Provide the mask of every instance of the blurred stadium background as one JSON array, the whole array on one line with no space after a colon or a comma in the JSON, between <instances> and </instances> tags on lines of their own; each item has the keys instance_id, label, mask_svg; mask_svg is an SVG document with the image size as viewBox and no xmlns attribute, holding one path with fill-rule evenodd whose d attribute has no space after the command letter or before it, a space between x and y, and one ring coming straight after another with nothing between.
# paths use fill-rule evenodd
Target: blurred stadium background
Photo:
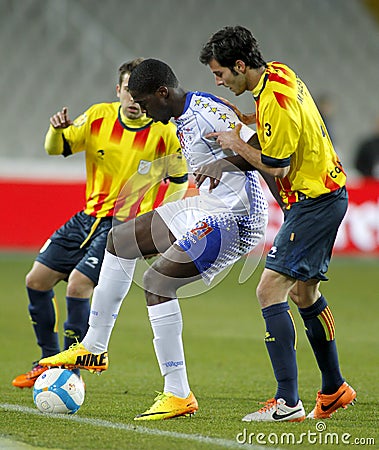
<instances>
[{"instance_id":1,"label":"blurred stadium background","mask_svg":"<svg viewBox=\"0 0 379 450\"><path fill-rule=\"evenodd\" d=\"M247 94L236 98L225 89L217 88L209 71L198 60L199 51L209 35L223 26L241 24L251 29L257 38L266 59L286 62L294 68L308 85L315 98L325 96L332 101L334 113L330 124L335 144L349 176L350 207L337 239L335 253L343 256L335 258L330 269L331 282L323 285L324 292L333 305L338 322L338 338L343 371L359 394L358 408L350 408L328 426L328 431L349 432L356 437L377 437L377 378L378 360L376 328L378 309L376 280L379 251L379 180L362 179L354 170L353 162L358 143L370 133L379 110L379 0L113 0L0 0L0 54L1 58L0 97L3 113L0 122L0 186L1 198L0 243L1 329L3 365L0 375L1 408L6 403L16 408L0 413L0 448L25 448L2 440L4 436L38 446L82 449L106 442L110 448L168 449L201 448L193 441L175 442L155 436L132 433L132 418L150 399L151 391L161 383L151 344L151 332L141 290L135 285L126 306L128 314L120 314L117 331L112 339L112 370L100 381L84 374L89 394L81 412L84 417L127 423L128 433L81 424L75 430L64 421L54 423L22 410L33 406L31 393L11 387L10 381L38 356L33 333L29 323L24 278L39 248L52 231L83 206L85 169L82 154L68 159L46 156L42 145L50 116L63 106L68 106L71 119L94 103L114 100L118 66L123 62L138 56L159 58L170 64L186 89L209 91L233 101L244 111L251 111L253 99ZM258 275L236 288L237 280L243 271L238 263L222 284L217 282L206 294L206 301L181 302L186 322L185 337L192 385L203 405L197 421L182 421L158 424L154 428L192 435L230 439L241 431L240 417L272 389L272 372L261 342L264 327L254 293ZM312 407L318 383L314 361L304 334L299 332L299 365L302 394L307 410ZM267 242L268 246L282 221L282 213L271 203ZM56 292L62 315L60 326L62 332L65 307L65 285L60 283ZM297 432L308 432L309 425L303 422Z\"/></svg>"},{"instance_id":2,"label":"blurred stadium background","mask_svg":"<svg viewBox=\"0 0 379 450\"><path fill-rule=\"evenodd\" d=\"M42 148L49 116L65 105L73 118L95 102L114 100L118 66L124 61L137 56L160 58L171 65L186 89L209 91L232 100L244 111L252 110L252 98L247 94L237 98L227 91L216 87L208 69L199 63L198 56L202 45L211 33L223 26L241 24L251 29L259 41L266 60L280 60L292 66L307 83L315 98L327 95L332 102L334 110L330 125L337 150L348 172L353 203L338 245L343 251L379 252L379 188L376 182L359 179L353 165L357 144L371 132L375 118L379 115L379 2L375 0L234 0L201 0L144 2L139 0L22 0L0 0L0 53L3 60L0 83L0 96L4 114L0 123L0 185L5 205L4 216L12 220L5 220L0 230L0 249L36 249L52 230L82 206L83 195L84 165L81 156L65 159L48 157ZM273 234L279 218L273 210ZM29 224L26 231L25 219Z\"/></svg>"}]
</instances>

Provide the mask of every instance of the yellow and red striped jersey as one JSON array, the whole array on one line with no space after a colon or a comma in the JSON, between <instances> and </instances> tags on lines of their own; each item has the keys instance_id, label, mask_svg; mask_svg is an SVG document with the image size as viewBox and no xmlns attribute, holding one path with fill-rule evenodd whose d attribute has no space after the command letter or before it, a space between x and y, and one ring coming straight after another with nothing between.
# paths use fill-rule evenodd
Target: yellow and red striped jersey
<instances>
[{"instance_id":1,"label":"yellow and red striped jersey","mask_svg":"<svg viewBox=\"0 0 379 450\"><path fill-rule=\"evenodd\" d=\"M269 62L258 84L252 92L256 105L257 132L262 150L262 163L274 167L283 167L290 166L289 172L285 178L277 178L277 182L282 198L288 206L297 201L299 193L314 198L337 189L345 185L346 177L339 159L334 149L325 125L311 95L303 81L287 66L278 62Z\"/></svg>"},{"instance_id":2,"label":"yellow and red striped jersey","mask_svg":"<svg viewBox=\"0 0 379 450\"><path fill-rule=\"evenodd\" d=\"M86 204L84 210L86 214L99 218L113 216L122 221L128 220L153 209L155 200L162 180L167 177L184 177L187 172L187 164L182 155L180 145L176 135L176 126L172 123L165 125L148 119L145 115L138 119L128 119L122 113L119 102L94 104L74 121L73 125L63 130L56 130L51 126L48 134L57 133L63 134L63 146L58 148L44 144L49 154L62 154L66 156L80 152L85 152L87 177L86 182Z\"/></svg>"}]
</instances>

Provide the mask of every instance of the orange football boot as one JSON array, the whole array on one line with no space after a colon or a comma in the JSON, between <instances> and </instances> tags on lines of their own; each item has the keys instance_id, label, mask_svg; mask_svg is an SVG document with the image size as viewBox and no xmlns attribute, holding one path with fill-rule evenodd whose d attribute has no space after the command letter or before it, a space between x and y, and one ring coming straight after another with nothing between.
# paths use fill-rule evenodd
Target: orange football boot
<instances>
[{"instance_id":1,"label":"orange football boot","mask_svg":"<svg viewBox=\"0 0 379 450\"><path fill-rule=\"evenodd\" d=\"M329 394L323 394L319 391L316 398L316 404L314 409L308 414L307 418L316 419L323 419L330 418L337 409L342 408L346 409L348 405L353 404L356 398L356 392L351 386L344 382L337 391L336 393L328 395Z\"/></svg>"},{"instance_id":2,"label":"orange football boot","mask_svg":"<svg viewBox=\"0 0 379 450\"><path fill-rule=\"evenodd\" d=\"M38 364L38 361L37 361L33 363L33 367L29 372L22 374L18 376L12 381L12 385L19 388L32 388L34 385L37 378L44 372L49 368L45 367L44 367Z\"/></svg>"}]
</instances>

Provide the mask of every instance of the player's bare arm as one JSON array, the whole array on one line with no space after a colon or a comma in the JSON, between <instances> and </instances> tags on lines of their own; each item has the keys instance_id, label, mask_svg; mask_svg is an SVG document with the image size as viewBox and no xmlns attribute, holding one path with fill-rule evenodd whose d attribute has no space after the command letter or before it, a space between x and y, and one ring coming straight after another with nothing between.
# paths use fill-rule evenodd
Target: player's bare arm
<instances>
[{"instance_id":1,"label":"player's bare arm","mask_svg":"<svg viewBox=\"0 0 379 450\"><path fill-rule=\"evenodd\" d=\"M265 181L272 195L278 204L280 208L284 211L286 209L286 205L283 201L282 197L280 196L276 182L274 177L265 172L260 170L259 172Z\"/></svg>"},{"instance_id":2,"label":"player's bare arm","mask_svg":"<svg viewBox=\"0 0 379 450\"><path fill-rule=\"evenodd\" d=\"M242 125L238 124L232 131L213 132L206 135L205 138L212 138L216 139L223 149L228 149L232 150L240 155L253 166L260 171L262 171L272 176L282 178L286 176L289 170L289 166L277 168L278 167L273 167L263 164L261 160L261 151L253 145L244 142L240 137L239 133L241 129Z\"/></svg>"},{"instance_id":3,"label":"player's bare arm","mask_svg":"<svg viewBox=\"0 0 379 450\"><path fill-rule=\"evenodd\" d=\"M72 125L73 121L69 119L68 112L68 108L63 106L62 110L50 117L50 122L52 126L56 129L62 129L66 128L71 125Z\"/></svg>"}]
</instances>

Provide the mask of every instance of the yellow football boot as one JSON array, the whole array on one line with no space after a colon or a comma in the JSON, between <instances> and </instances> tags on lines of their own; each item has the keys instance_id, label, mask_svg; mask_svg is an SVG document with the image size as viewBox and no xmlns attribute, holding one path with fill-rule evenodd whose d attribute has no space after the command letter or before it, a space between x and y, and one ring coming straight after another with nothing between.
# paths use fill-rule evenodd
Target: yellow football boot
<instances>
[{"instance_id":1,"label":"yellow football boot","mask_svg":"<svg viewBox=\"0 0 379 450\"><path fill-rule=\"evenodd\" d=\"M136 416L134 420L138 421L145 420L162 420L182 416L192 416L198 409L198 403L193 393L191 391L187 398L182 398L174 396L172 393L166 392L168 393L159 393L157 397L154 400L154 404L147 410L143 413Z\"/></svg>"},{"instance_id":2,"label":"yellow football boot","mask_svg":"<svg viewBox=\"0 0 379 450\"><path fill-rule=\"evenodd\" d=\"M80 343L75 343L66 350L57 354L40 360L39 365L46 367L61 367L69 369L79 368L87 370L93 373L100 373L103 371L108 369L108 353L104 352L97 355L90 352Z\"/></svg>"}]
</instances>

